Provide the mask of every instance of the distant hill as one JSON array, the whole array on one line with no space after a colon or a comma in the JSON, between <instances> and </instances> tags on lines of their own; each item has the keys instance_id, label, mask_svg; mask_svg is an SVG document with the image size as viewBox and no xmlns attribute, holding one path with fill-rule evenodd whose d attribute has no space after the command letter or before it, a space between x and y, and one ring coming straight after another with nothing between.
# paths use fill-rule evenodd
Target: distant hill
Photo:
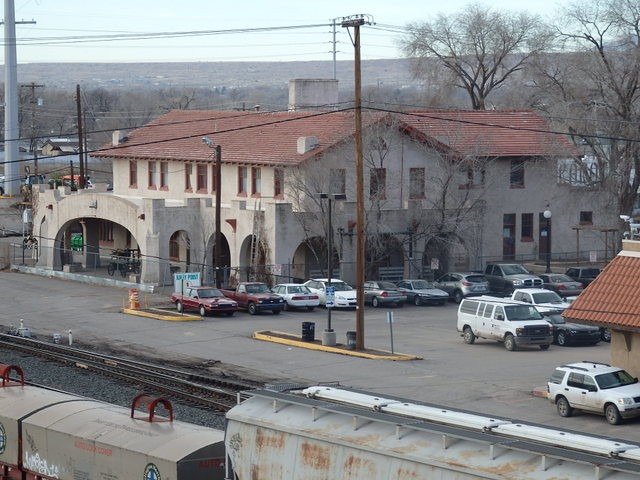
<instances>
[{"instance_id":1,"label":"distant hill","mask_svg":"<svg viewBox=\"0 0 640 480\"><path fill-rule=\"evenodd\" d=\"M301 62L196 62L174 63L38 63L18 65L18 83L40 82L52 89L72 90L78 83L84 88L94 88L103 87L109 90L117 89L179 87L218 87L285 86L293 78L333 78L333 61L303 61ZM362 87L371 85L400 87L415 84L411 75L409 61L404 59L372 60L361 61ZM337 61L336 66L336 78L340 81L341 89L354 83L354 61Z\"/></svg>"}]
</instances>

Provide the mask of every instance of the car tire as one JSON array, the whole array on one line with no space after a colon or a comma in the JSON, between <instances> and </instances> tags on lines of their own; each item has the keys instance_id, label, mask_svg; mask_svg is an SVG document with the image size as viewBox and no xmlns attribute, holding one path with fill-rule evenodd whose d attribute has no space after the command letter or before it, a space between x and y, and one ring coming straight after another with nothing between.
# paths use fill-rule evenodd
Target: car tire
<instances>
[{"instance_id":1,"label":"car tire","mask_svg":"<svg viewBox=\"0 0 640 480\"><path fill-rule=\"evenodd\" d=\"M609 329L607 328L606 328L602 330L601 335L601 339L604 341L609 343L611 340L611 333Z\"/></svg>"},{"instance_id":2,"label":"car tire","mask_svg":"<svg viewBox=\"0 0 640 480\"><path fill-rule=\"evenodd\" d=\"M226 316L230 317L234 315L235 312L233 311L227 311L226 314Z\"/></svg>"},{"instance_id":3,"label":"car tire","mask_svg":"<svg viewBox=\"0 0 640 480\"><path fill-rule=\"evenodd\" d=\"M559 331L557 337L557 344L561 346L566 346L567 344L567 340L566 333L561 331Z\"/></svg>"},{"instance_id":4,"label":"car tire","mask_svg":"<svg viewBox=\"0 0 640 480\"><path fill-rule=\"evenodd\" d=\"M200 305L199 308L199 313L201 317L204 317L206 314L206 310L204 306L205 305Z\"/></svg>"},{"instance_id":5,"label":"car tire","mask_svg":"<svg viewBox=\"0 0 640 480\"><path fill-rule=\"evenodd\" d=\"M464 296L460 290L456 290L454 293L454 294L453 298L456 304L460 304L461 302L464 298Z\"/></svg>"},{"instance_id":6,"label":"car tire","mask_svg":"<svg viewBox=\"0 0 640 480\"><path fill-rule=\"evenodd\" d=\"M550 346L549 344L543 344L539 346L541 350L548 350Z\"/></svg>"},{"instance_id":7,"label":"car tire","mask_svg":"<svg viewBox=\"0 0 640 480\"><path fill-rule=\"evenodd\" d=\"M507 334L504 339L504 343L505 347L508 351L515 351L516 349L516 343L514 338L512 334Z\"/></svg>"},{"instance_id":8,"label":"car tire","mask_svg":"<svg viewBox=\"0 0 640 480\"><path fill-rule=\"evenodd\" d=\"M372 307L377 308L379 307L379 301L377 297L373 297L372 300Z\"/></svg>"},{"instance_id":9,"label":"car tire","mask_svg":"<svg viewBox=\"0 0 640 480\"><path fill-rule=\"evenodd\" d=\"M476 337L471 328L472 327L466 326L463 331L463 338L466 344L472 344L476 341Z\"/></svg>"},{"instance_id":10,"label":"car tire","mask_svg":"<svg viewBox=\"0 0 640 480\"><path fill-rule=\"evenodd\" d=\"M257 313L257 309L255 303L251 302L250 302L247 307L247 310L250 315L254 315Z\"/></svg>"},{"instance_id":11,"label":"car tire","mask_svg":"<svg viewBox=\"0 0 640 480\"><path fill-rule=\"evenodd\" d=\"M277 315L281 313L282 309L275 309L272 311L274 315Z\"/></svg>"},{"instance_id":12,"label":"car tire","mask_svg":"<svg viewBox=\"0 0 640 480\"><path fill-rule=\"evenodd\" d=\"M184 309L183 304L179 301L177 301L176 304L176 309L179 313L183 313Z\"/></svg>"},{"instance_id":13,"label":"car tire","mask_svg":"<svg viewBox=\"0 0 640 480\"><path fill-rule=\"evenodd\" d=\"M285 311L289 311L291 308L288 303L289 302L285 301L283 308Z\"/></svg>"},{"instance_id":14,"label":"car tire","mask_svg":"<svg viewBox=\"0 0 640 480\"><path fill-rule=\"evenodd\" d=\"M315 307L313 306L307 306L307 311L311 312L312 311L313 311Z\"/></svg>"},{"instance_id":15,"label":"car tire","mask_svg":"<svg viewBox=\"0 0 640 480\"><path fill-rule=\"evenodd\" d=\"M558 414L562 417L571 417L573 414L573 409L566 398L561 395L556 401L556 405Z\"/></svg>"},{"instance_id":16,"label":"car tire","mask_svg":"<svg viewBox=\"0 0 640 480\"><path fill-rule=\"evenodd\" d=\"M621 424L622 418L617 407L613 404L610 403L605 406L604 414L605 412L605 417L608 423L612 425L616 425Z\"/></svg>"},{"instance_id":17,"label":"car tire","mask_svg":"<svg viewBox=\"0 0 640 480\"><path fill-rule=\"evenodd\" d=\"M414 295L413 301L414 305L419 306L423 305L422 304L422 302L419 296L417 294L415 297Z\"/></svg>"}]
</instances>

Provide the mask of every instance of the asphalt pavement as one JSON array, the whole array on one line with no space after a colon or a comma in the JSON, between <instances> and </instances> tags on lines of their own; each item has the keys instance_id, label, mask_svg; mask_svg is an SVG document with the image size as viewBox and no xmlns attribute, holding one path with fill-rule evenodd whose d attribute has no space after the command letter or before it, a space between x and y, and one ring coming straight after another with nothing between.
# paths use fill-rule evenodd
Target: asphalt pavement
<instances>
[{"instance_id":1,"label":"asphalt pavement","mask_svg":"<svg viewBox=\"0 0 640 480\"><path fill-rule=\"evenodd\" d=\"M252 316L242 311L231 317L196 317L188 321L176 321L126 313L129 303L129 289L95 285L2 270L0 274L0 299L4 308L0 315L0 324L7 328L22 323L44 339L59 333L65 344L70 336L74 345L92 344L169 361L179 358L199 359L204 364L222 363L235 371L271 382L337 382L373 392L441 405L446 408L463 410L561 429L606 436L640 444L639 419L619 426L608 425L602 416L582 414L569 418L559 417L553 404L533 392L544 390L547 379L556 365L583 360L610 362L609 345L605 343L587 347L551 347L547 352L534 347L509 352L498 342L479 340L473 345L465 344L456 329L457 306L453 303L443 306L407 306L390 310L366 307L365 315L364 342L367 349L405 354L412 359L368 358L268 341L256 337L256 332L287 332L300 336L303 322L314 322L316 338L320 338L327 321L327 310L283 312L279 315L268 313ZM355 330L355 310L333 310L332 323L339 343L346 343L346 332ZM142 308L169 308L169 293L160 293L139 293ZM389 323L388 312L393 312L393 322Z\"/></svg>"}]
</instances>

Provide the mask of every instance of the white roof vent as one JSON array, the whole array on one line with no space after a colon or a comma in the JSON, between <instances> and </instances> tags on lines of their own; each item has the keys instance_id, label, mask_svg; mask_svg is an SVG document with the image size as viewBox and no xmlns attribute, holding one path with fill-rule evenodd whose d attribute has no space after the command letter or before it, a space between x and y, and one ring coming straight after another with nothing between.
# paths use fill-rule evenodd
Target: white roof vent
<instances>
[{"instance_id":1,"label":"white roof vent","mask_svg":"<svg viewBox=\"0 0 640 480\"><path fill-rule=\"evenodd\" d=\"M126 139L127 138L125 132L120 130L117 130L112 133L112 145L115 146L122 144Z\"/></svg>"},{"instance_id":2,"label":"white roof vent","mask_svg":"<svg viewBox=\"0 0 640 480\"><path fill-rule=\"evenodd\" d=\"M300 155L304 154L317 147L318 147L319 143L317 138L312 136L307 136L305 137L299 137L297 141L297 151Z\"/></svg>"}]
</instances>

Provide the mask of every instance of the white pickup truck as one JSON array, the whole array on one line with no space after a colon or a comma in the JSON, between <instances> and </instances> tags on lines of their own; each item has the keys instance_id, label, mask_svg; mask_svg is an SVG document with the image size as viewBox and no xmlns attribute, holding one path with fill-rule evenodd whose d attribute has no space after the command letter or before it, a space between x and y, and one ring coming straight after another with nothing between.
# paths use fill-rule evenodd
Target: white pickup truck
<instances>
[{"instance_id":1,"label":"white pickup truck","mask_svg":"<svg viewBox=\"0 0 640 480\"><path fill-rule=\"evenodd\" d=\"M522 302L534 305L543 314L561 313L571 305L555 292L550 290L542 289L515 289L510 298L510 299L517 302Z\"/></svg>"}]
</instances>

